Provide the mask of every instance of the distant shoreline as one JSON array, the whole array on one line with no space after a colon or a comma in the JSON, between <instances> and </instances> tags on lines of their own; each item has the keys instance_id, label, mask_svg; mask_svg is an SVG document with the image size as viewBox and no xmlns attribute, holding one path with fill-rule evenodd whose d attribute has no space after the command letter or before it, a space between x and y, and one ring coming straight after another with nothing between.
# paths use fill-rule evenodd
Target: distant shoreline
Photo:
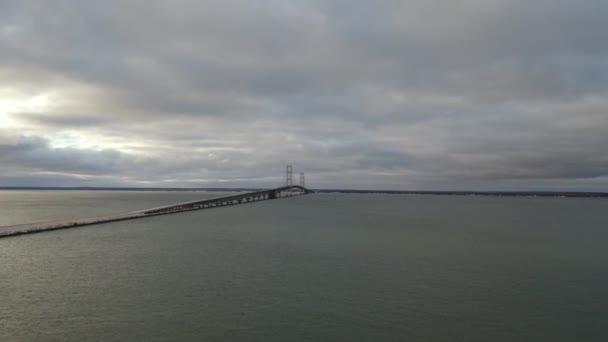
<instances>
[{"instance_id":1,"label":"distant shoreline","mask_svg":"<svg viewBox=\"0 0 608 342\"><path fill-rule=\"evenodd\" d=\"M511 197L565 197L588 198L608 198L608 192L572 191L446 191L402 190L362 190L340 189L311 189L312 192L319 193L336 193L359 194L385 194L408 195L440 195L463 196L488 196ZM97 191L206 191L229 192L256 191L263 190L262 188L147 188L125 187L0 187L0 190L53 190L76 191L80 190Z\"/></svg>"},{"instance_id":2,"label":"distant shoreline","mask_svg":"<svg viewBox=\"0 0 608 342\"><path fill-rule=\"evenodd\" d=\"M401 190L341 190L323 189L321 190L313 190L314 192L321 193L338 193L361 194L385 194L418 195L439 195L462 196L488 196L511 197L569 197L602 198L608 198L608 192L593 192L543 191L423 191Z\"/></svg>"}]
</instances>

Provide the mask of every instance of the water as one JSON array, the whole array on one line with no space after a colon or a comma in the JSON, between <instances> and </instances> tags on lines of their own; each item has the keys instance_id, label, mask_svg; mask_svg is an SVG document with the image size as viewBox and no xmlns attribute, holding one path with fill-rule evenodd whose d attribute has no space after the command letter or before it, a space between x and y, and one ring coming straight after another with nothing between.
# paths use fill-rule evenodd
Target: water
<instances>
[{"instance_id":1,"label":"water","mask_svg":"<svg viewBox=\"0 0 608 342\"><path fill-rule=\"evenodd\" d=\"M317 194L313 195L17 237L0 240L0 330L3 342L40 341L297 341L607 341L608 333L604 327L608 314L607 200L596 199L516 198L376 195Z\"/></svg>"}]
</instances>

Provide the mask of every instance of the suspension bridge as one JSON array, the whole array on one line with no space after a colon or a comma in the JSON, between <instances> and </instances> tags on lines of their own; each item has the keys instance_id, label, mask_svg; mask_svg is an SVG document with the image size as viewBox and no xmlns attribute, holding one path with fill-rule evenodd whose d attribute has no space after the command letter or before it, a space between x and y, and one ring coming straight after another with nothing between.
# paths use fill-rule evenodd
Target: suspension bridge
<instances>
[{"instance_id":1,"label":"suspension bridge","mask_svg":"<svg viewBox=\"0 0 608 342\"><path fill-rule=\"evenodd\" d=\"M255 191L208 199L198 200L179 203L158 207L145 209L121 214L99 217L78 219L74 220L24 224L2 227L0 227L0 238L49 231L106 223L136 219L161 215L173 214L197 210L203 210L228 206L247 204L262 201L278 199L309 194L311 191L304 187L304 174L300 174L300 185L293 185L292 179L292 167L289 165L286 172L286 185L278 188Z\"/></svg>"}]
</instances>

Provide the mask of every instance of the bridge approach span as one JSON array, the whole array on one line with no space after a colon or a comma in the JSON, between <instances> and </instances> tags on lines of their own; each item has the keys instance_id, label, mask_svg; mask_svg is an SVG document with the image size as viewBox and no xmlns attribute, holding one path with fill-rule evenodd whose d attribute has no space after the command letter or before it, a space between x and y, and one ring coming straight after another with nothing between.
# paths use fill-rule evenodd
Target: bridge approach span
<instances>
[{"instance_id":1,"label":"bridge approach span","mask_svg":"<svg viewBox=\"0 0 608 342\"><path fill-rule=\"evenodd\" d=\"M25 224L0 227L0 238L69 228L127 220L190 211L215 208L232 205L249 203L266 200L296 196L310 193L312 192L301 186L293 185L267 190L263 190L232 195L223 197L201 200L180 203L126 213L101 217L87 218L65 221L59 221Z\"/></svg>"}]
</instances>

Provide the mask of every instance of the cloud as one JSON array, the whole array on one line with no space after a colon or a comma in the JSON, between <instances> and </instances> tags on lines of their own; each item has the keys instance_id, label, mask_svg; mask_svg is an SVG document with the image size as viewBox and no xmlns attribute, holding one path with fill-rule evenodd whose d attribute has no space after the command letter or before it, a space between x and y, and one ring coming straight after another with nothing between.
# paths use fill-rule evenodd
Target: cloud
<instances>
[{"instance_id":1,"label":"cloud","mask_svg":"<svg viewBox=\"0 0 608 342\"><path fill-rule=\"evenodd\" d=\"M232 0L226 1L108 1L96 3L73 1L50 3L27 1L3 1L0 8L0 119L2 185L55 184L80 183L167 185L175 186L222 185L272 186L281 182L281 171L285 163L294 163L309 174L310 186L361 188L444 188L515 189L543 187L607 190L608 154L603 147L608 144L608 48L606 44L608 5L603 1L495 0L421 1L311 1L301 2ZM64 178L46 177L52 172Z\"/></svg>"},{"instance_id":2,"label":"cloud","mask_svg":"<svg viewBox=\"0 0 608 342\"><path fill-rule=\"evenodd\" d=\"M38 137L12 136L5 135L0 142L0 160L4 170L12 170L16 172L28 172L59 173L81 175L116 174L132 165L129 157L118 151L109 149L101 150L91 150L72 148L51 148L47 139Z\"/></svg>"}]
</instances>

